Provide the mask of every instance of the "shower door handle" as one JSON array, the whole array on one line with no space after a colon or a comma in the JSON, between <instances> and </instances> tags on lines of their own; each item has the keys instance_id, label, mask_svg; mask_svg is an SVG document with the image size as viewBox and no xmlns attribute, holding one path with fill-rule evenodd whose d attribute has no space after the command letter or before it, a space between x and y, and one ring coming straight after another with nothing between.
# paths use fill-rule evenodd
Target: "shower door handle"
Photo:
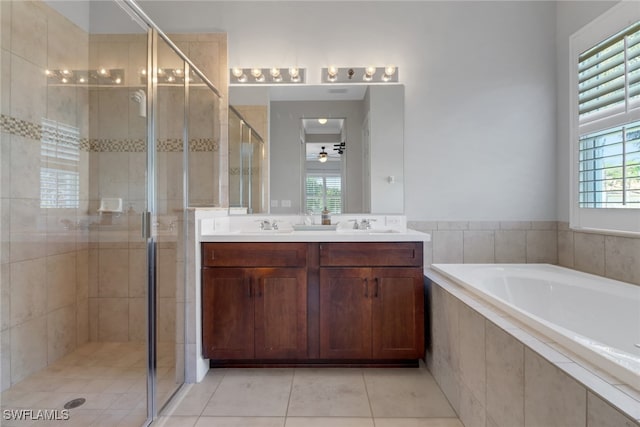
<instances>
[{"instance_id":1,"label":"shower door handle","mask_svg":"<svg viewBox=\"0 0 640 427\"><path fill-rule=\"evenodd\" d=\"M151 212L147 211L145 211L141 213L142 217L142 237L145 239L149 239L151 236Z\"/></svg>"}]
</instances>

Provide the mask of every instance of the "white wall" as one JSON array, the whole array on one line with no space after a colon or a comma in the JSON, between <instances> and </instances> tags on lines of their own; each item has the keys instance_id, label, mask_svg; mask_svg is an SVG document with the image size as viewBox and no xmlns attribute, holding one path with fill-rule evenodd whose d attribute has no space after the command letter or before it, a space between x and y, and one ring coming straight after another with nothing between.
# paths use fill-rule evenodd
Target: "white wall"
<instances>
[{"instance_id":1,"label":"white wall","mask_svg":"<svg viewBox=\"0 0 640 427\"><path fill-rule=\"evenodd\" d=\"M392 214L403 213L397 209L404 203L403 144L404 117L402 109L398 110L397 106L402 104L404 97L404 91L402 87L396 86L371 86L369 90L370 138L370 158L371 212ZM389 178L393 176L393 183Z\"/></svg>"},{"instance_id":2,"label":"white wall","mask_svg":"<svg viewBox=\"0 0 640 427\"><path fill-rule=\"evenodd\" d=\"M557 3L557 39L556 43L557 51L557 109L558 113L557 140L557 220L565 222L569 222L569 212L571 200L570 195L570 172L569 167L571 143L570 139L570 118L569 114L570 102L569 81L570 77L569 38L575 32L613 6L618 2L591 1L571 2L562 1Z\"/></svg>"},{"instance_id":3,"label":"white wall","mask_svg":"<svg viewBox=\"0 0 640 427\"><path fill-rule=\"evenodd\" d=\"M229 66L286 66L293 64L308 68L308 83L320 83L320 68L328 65L351 66L395 64L399 67L400 81L406 85L405 115L405 212L411 220L551 220L556 218L556 6L554 2L393 2L389 1L369 2L237 2L141 1L142 8L167 32L200 32L223 31L229 34ZM92 19L92 31L102 30Z\"/></svg>"}]
</instances>

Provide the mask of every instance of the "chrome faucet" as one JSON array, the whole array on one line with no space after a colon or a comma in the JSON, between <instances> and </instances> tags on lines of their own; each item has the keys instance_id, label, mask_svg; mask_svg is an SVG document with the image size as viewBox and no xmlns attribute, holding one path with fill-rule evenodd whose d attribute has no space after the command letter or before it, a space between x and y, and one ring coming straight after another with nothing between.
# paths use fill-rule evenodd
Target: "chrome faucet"
<instances>
[{"instance_id":1,"label":"chrome faucet","mask_svg":"<svg viewBox=\"0 0 640 427\"><path fill-rule=\"evenodd\" d=\"M263 220L259 221L260 223L260 229L263 230L269 231L270 230L278 230L278 225L276 220L271 220L271 221L267 219L268 220Z\"/></svg>"},{"instance_id":2,"label":"chrome faucet","mask_svg":"<svg viewBox=\"0 0 640 427\"><path fill-rule=\"evenodd\" d=\"M359 230L358 229L364 230L368 230L372 228L371 222L376 221L375 219L362 219L359 224L358 219L353 219L349 221L353 221L354 223L353 229Z\"/></svg>"}]
</instances>

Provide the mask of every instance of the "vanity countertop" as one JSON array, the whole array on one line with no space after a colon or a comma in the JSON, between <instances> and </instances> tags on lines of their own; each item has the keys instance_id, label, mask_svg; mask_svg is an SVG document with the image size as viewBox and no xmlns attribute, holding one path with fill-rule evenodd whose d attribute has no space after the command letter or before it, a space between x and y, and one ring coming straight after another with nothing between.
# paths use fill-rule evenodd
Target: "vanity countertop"
<instances>
[{"instance_id":1,"label":"vanity countertop","mask_svg":"<svg viewBox=\"0 0 640 427\"><path fill-rule=\"evenodd\" d=\"M203 242L390 242L421 241L426 242L430 241L430 234L413 230L409 230L402 232L397 232L366 230L342 231L308 231L278 230L262 231L261 230L248 232L244 231L223 231L210 233L201 235L200 241Z\"/></svg>"}]
</instances>

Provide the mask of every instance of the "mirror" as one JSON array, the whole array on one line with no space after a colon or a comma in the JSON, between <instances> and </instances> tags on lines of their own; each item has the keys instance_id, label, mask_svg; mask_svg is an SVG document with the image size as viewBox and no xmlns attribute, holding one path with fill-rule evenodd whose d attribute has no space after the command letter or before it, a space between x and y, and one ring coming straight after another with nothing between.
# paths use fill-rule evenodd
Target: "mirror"
<instances>
[{"instance_id":1,"label":"mirror","mask_svg":"<svg viewBox=\"0 0 640 427\"><path fill-rule=\"evenodd\" d=\"M338 214L345 212L347 201L343 189L346 179L346 118L333 118L319 117L301 119L301 134L304 156L302 175L304 183L304 192L302 200L302 211L319 215L326 207L331 213ZM354 190L350 194L357 194Z\"/></svg>"},{"instance_id":2,"label":"mirror","mask_svg":"<svg viewBox=\"0 0 640 427\"><path fill-rule=\"evenodd\" d=\"M340 158L341 213L404 214L404 155L403 144L404 122L404 85L351 85L287 86L230 86L230 103L260 135L264 143L261 151L264 155L263 184L252 187L262 189L261 199L253 203L252 213L298 214L306 211L309 206L315 211L319 202L309 205L311 199L319 197L317 187L312 195L308 194L307 183L314 182L318 185L318 147L324 147L330 158L336 155L334 144L344 144ZM319 133L305 128L305 124L319 119L343 121L340 133ZM248 213L243 206L237 205L231 212ZM230 172L233 166L233 148L230 144ZM236 191L230 187L230 199L234 208L233 195ZM325 195L328 190L326 179L323 183Z\"/></svg>"}]
</instances>

